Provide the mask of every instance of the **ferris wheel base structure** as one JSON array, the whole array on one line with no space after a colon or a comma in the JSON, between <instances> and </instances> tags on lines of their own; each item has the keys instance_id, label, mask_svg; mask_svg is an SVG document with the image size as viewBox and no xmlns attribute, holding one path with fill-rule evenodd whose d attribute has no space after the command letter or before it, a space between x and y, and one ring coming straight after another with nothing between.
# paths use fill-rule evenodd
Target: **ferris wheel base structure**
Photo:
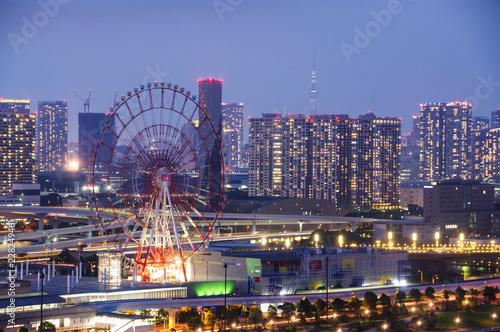
<instances>
[{"instance_id":1,"label":"ferris wheel base structure","mask_svg":"<svg viewBox=\"0 0 500 332\"><path fill-rule=\"evenodd\" d=\"M117 245L115 235L109 235L109 241L123 254L131 243L138 248L133 258L134 272L144 281L160 282L171 281L186 281L186 260L201 247L209 235L220 213L223 199L224 170L221 152L220 135L201 106L196 103L196 97L176 85L155 82L128 92L117 101L106 115L107 122L102 126L100 137L93 150L93 188L98 181L111 182L119 175L119 186L113 198L110 193L105 205L94 191L94 200L98 217L104 232L109 224L105 222L104 213L111 211L115 216L114 221L120 224L120 234L125 234L127 240ZM134 214L133 220L122 223L120 217L124 206L125 211ZM138 231L142 232L139 238L132 236ZM119 200L122 206L119 210L115 204ZM201 232L200 227L209 230Z\"/></svg>"}]
</instances>

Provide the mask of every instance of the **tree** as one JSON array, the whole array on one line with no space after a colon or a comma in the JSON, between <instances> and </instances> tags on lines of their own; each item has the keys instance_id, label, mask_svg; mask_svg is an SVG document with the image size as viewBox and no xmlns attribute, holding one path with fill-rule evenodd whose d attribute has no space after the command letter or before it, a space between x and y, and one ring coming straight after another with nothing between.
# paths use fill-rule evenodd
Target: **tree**
<instances>
[{"instance_id":1,"label":"tree","mask_svg":"<svg viewBox=\"0 0 500 332\"><path fill-rule=\"evenodd\" d=\"M23 325L24 326L20 326L17 330L17 332L29 332L29 330Z\"/></svg>"},{"instance_id":2,"label":"tree","mask_svg":"<svg viewBox=\"0 0 500 332\"><path fill-rule=\"evenodd\" d=\"M236 325L240 323L240 316L238 311L233 309L229 309L227 312L227 324L228 326L232 326L234 324Z\"/></svg>"},{"instance_id":3,"label":"tree","mask_svg":"<svg viewBox=\"0 0 500 332\"><path fill-rule=\"evenodd\" d=\"M143 316L151 316L151 310L149 309L141 309L140 311L140 315Z\"/></svg>"},{"instance_id":4,"label":"tree","mask_svg":"<svg viewBox=\"0 0 500 332\"><path fill-rule=\"evenodd\" d=\"M435 299L435 294L434 296L435 290L433 287L430 286L426 288L424 292L427 298L431 300Z\"/></svg>"},{"instance_id":5,"label":"tree","mask_svg":"<svg viewBox=\"0 0 500 332\"><path fill-rule=\"evenodd\" d=\"M290 322L290 318L293 314L295 311L295 306L292 304L294 303L286 302L281 305L281 309L282 317L286 318L288 321L289 324Z\"/></svg>"},{"instance_id":6,"label":"tree","mask_svg":"<svg viewBox=\"0 0 500 332\"><path fill-rule=\"evenodd\" d=\"M391 298L387 295L384 293L383 292L379 298L379 301L381 305L385 307L385 306L390 307L391 305Z\"/></svg>"},{"instance_id":7,"label":"tree","mask_svg":"<svg viewBox=\"0 0 500 332\"><path fill-rule=\"evenodd\" d=\"M409 295L417 304L421 299L421 297L422 295L419 289L415 288L414 288L409 291Z\"/></svg>"},{"instance_id":8,"label":"tree","mask_svg":"<svg viewBox=\"0 0 500 332\"><path fill-rule=\"evenodd\" d=\"M458 286L455 291L455 297L457 302L460 303L465 299L466 292L462 287Z\"/></svg>"},{"instance_id":9,"label":"tree","mask_svg":"<svg viewBox=\"0 0 500 332\"><path fill-rule=\"evenodd\" d=\"M483 296L488 299L488 304L491 304L491 301L495 300L496 298L495 290L494 287L489 286L485 286L483 290Z\"/></svg>"},{"instance_id":10,"label":"tree","mask_svg":"<svg viewBox=\"0 0 500 332\"><path fill-rule=\"evenodd\" d=\"M55 332L56 330L56 328L54 324L48 321L43 321L41 325L41 329L42 328L44 332ZM40 330L40 325L38 328L39 332Z\"/></svg>"},{"instance_id":11,"label":"tree","mask_svg":"<svg viewBox=\"0 0 500 332\"><path fill-rule=\"evenodd\" d=\"M449 291L445 289L443 291L443 297L447 302L449 298Z\"/></svg>"},{"instance_id":12,"label":"tree","mask_svg":"<svg viewBox=\"0 0 500 332\"><path fill-rule=\"evenodd\" d=\"M272 305L269 305L267 312L267 318L268 320L272 320L276 319L277 315L277 308Z\"/></svg>"},{"instance_id":13,"label":"tree","mask_svg":"<svg viewBox=\"0 0 500 332\"><path fill-rule=\"evenodd\" d=\"M361 302L356 296L352 296L350 300L348 300L348 307L351 311L355 312L358 317L359 314L359 310L361 306Z\"/></svg>"},{"instance_id":14,"label":"tree","mask_svg":"<svg viewBox=\"0 0 500 332\"><path fill-rule=\"evenodd\" d=\"M346 301L340 298L335 298L332 303L333 307L336 312L340 313L344 311L346 305Z\"/></svg>"},{"instance_id":15,"label":"tree","mask_svg":"<svg viewBox=\"0 0 500 332\"><path fill-rule=\"evenodd\" d=\"M305 315L310 318L312 316L313 308L313 307L310 301L305 297L301 299L298 306L298 310Z\"/></svg>"},{"instance_id":16,"label":"tree","mask_svg":"<svg viewBox=\"0 0 500 332\"><path fill-rule=\"evenodd\" d=\"M211 329L212 332L214 331L214 329L215 323L217 319L217 315L214 311L210 310L206 312L205 315L206 322L210 325Z\"/></svg>"},{"instance_id":17,"label":"tree","mask_svg":"<svg viewBox=\"0 0 500 332\"><path fill-rule=\"evenodd\" d=\"M478 298L477 297L480 293L480 291L478 289L472 288L469 291L470 295L474 298Z\"/></svg>"},{"instance_id":18,"label":"tree","mask_svg":"<svg viewBox=\"0 0 500 332\"><path fill-rule=\"evenodd\" d=\"M375 310L377 305L378 299L377 295L374 293L370 291L367 291L364 295L363 302L364 306L369 308L371 310Z\"/></svg>"},{"instance_id":19,"label":"tree","mask_svg":"<svg viewBox=\"0 0 500 332\"><path fill-rule=\"evenodd\" d=\"M263 315L261 309L258 307L253 305L253 306L250 307L249 318L249 322L252 324L254 324L254 330L257 324L261 324L263 321Z\"/></svg>"},{"instance_id":20,"label":"tree","mask_svg":"<svg viewBox=\"0 0 500 332\"><path fill-rule=\"evenodd\" d=\"M325 307L326 309L326 303L323 299L319 298L315 303L316 307L318 310L320 316L326 313Z\"/></svg>"},{"instance_id":21,"label":"tree","mask_svg":"<svg viewBox=\"0 0 500 332\"><path fill-rule=\"evenodd\" d=\"M395 297L396 301L400 304L400 308L402 306L404 306L404 301L406 298L406 293L403 291L399 290L395 293Z\"/></svg>"},{"instance_id":22,"label":"tree","mask_svg":"<svg viewBox=\"0 0 500 332\"><path fill-rule=\"evenodd\" d=\"M169 317L168 311L162 308L160 308L157 312L155 318L156 322L160 323L164 323Z\"/></svg>"},{"instance_id":23,"label":"tree","mask_svg":"<svg viewBox=\"0 0 500 332\"><path fill-rule=\"evenodd\" d=\"M202 328L203 327L203 323L201 318L201 314L196 310L192 310L188 312L187 319L187 324L190 329L194 331L201 327Z\"/></svg>"}]
</instances>

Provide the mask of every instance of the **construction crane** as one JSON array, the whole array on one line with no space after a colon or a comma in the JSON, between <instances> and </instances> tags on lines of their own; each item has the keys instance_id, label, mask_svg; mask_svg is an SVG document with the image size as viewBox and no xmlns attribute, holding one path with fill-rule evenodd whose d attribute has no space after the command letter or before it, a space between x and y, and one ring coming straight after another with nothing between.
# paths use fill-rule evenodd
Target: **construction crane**
<instances>
[{"instance_id":1,"label":"construction crane","mask_svg":"<svg viewBox=\"0 0 500 332\"><path fill-rule=\"evenodd\" d=\"M84 113L88 114L89 112L89 108L91 93L91 91L93 90L89 89L89 93L88 98L84 100L78 93L73 90L71 91L83 102L84 106Z\"/></svg>"}]
</instances>

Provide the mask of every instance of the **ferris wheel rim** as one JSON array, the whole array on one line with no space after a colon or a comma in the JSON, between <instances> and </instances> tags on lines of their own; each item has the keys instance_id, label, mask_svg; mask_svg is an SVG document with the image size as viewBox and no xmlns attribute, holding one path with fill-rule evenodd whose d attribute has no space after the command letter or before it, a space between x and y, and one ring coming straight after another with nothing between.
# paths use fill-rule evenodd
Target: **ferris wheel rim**
<instances>
[{"instance_id":1,"label":"ferris wheel rim","mask_svg":"<svg viewBox=\"0 0 500 332\"><path fill-rule=\"evenodd\" d=\"M149 111L158 109L174 112L186 120L193 126L193 116L197 112L201 112L209 125L212 132L217 132L204 109L189 95L178 90L165 87L154 87L128 94L128 98L122 99L121 103L115 105L104 126L99 136L98 145L95 149L92 162L92 177L93 199L96 212L104 233L116 249L120 250L119 246L115 241L117 237L109 235L103 218L99 210L104 211L106 208L101 209L97 206L96 177L102 177L103 175L97 173L96 168L98 148L103 140L103 136L107 127L108 129L112 120L123 105L128 106L127 102L136 96L146 92L149 90L161 90L162 95L167 91L171 92L175 98L178 95L184 97L184 105L189 102L196 105L191 116L187 116L184 112L184 110L180 111L174 107L168 107L164 105L162 100L162 105L149 108L142 109L132 117L125 124L119 133L120 136L129 124L135 121ZM188 257L198 250L207 240L212 232L217 220L222 213L224 178L224 165L222 152L220 155L220 167L221 169L219 201L215 210L210 212L216 214L209 220L205 217L203 212L199 218L203 224L202 226L209 226L205 236L201 236L199 243ZM111 207L114 217L114 222L120 223L120 228L125 234L127 238L137 243L132 234L126 230L126 227L122 226L121 222L127 220L120 220L120 213L137 213L137 210L124 209L124 211L115 209L113 205ZM104 178L109 181L111 180L111 173L109 170L113 163L111 161L107 163L107 171L104 175ZM222 151L220 137L215 134L215 147ZM204 140L203 143L208 157L212 150L208 149ZM113 156L116 146L110 147L111 154ZM123 172L122 167L119 172ZM152 91L149 91L150 96Z\"/></svg>"}]
</instances>

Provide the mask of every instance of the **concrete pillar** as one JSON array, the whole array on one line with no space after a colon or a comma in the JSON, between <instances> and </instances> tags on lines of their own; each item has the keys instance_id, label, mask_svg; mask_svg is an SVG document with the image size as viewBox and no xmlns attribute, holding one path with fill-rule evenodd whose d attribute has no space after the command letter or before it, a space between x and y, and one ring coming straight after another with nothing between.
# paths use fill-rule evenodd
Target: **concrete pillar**
<instances>
[{"instance_id":1,"label":"concrete pillar","mask_svg":"<svg viewBox=\"0 0 500 332\"><path fill-rule=\"evenodd\" d=\"M29 260L27 257L26 262L26 276L30 275L29 274Z\"/></svg>"},{"instance_id":2,"label":"concrete pillar","mask_svg":"<svg viewBox=\"0 0 500 332\"><path fill-rule=\"evenodd\" d=\"M253 219L252 222L252 234L255 234L256 232L256 219Z\"/></svg>"},{"instance_id":3,"label":"concrete pillar","mask_svg":"<svg viewBox=\"0 0 500 332\"><path fill-rule=\"evenodd\" d=\"M76 269L76 282L78 285L79 279L78 281L79 277L79 267L77 264Z\"/></svg>"},{"instance_id":4,"label":"concrete pillar","mask_svg":"<svg viewBox=\"0 0 500 332\"><path fill-rule=\"evenodd\" d=\"M176 313L178 310L178 308L168 308L166 309L169 315L168 324L168 330L172 329L170 328L175 328L175 321Z\"/></svg>"},{"instance_id":5,"label":"concrete pillar","mask_svg":"<svg viewBox=\"0 0 500 332\"><path fill-rule=\"evenodd\" d=\"M20 271L20 279L23 280L23 262L21 262L20 266L21 264Z\"/></svg>"},{"instance_id":6,"label":"concrete pillar","mask_svg":"<svg viewBox=\"0 0 500 332\"><path fill-rule=\"evenodd\" d=\"M51 272L50 269L51 266L49 261L49 264L47 266L47 276L46 274L47 281L50 281Z\"/></svg>"},{"instance_id":7,"label":"concrete pillar","mask_svg":"<svg viewBox=\"0 0 500 332\"><path fill-rule=\"evenodd\" d=\"M69 295L70 291L70 276L71 275L67 274L67 292Z\"/></svg>"},{"instance_id":8,"label":"concrete pillar","mask_svg":"<svg viewBox=\"0 0 500 332\"><path fill-rule=\"evenodd\" d=\"M52 269L53 277L55 277L55 260L53 260L52 265Z\"/></svg>"},{"instance_id":9,"label":"concrete pillar","mask_svg":"<svg viewBox=\"0 0 500 332\"><path fill-rule=\"evenodd\" d=\"M47 285L46 284L46 279L47 281L46 275L47 277L46 270L47 269L43 268L43 272L44 276L43 281L43 286Z\"/></svg>"}]
</instances>

